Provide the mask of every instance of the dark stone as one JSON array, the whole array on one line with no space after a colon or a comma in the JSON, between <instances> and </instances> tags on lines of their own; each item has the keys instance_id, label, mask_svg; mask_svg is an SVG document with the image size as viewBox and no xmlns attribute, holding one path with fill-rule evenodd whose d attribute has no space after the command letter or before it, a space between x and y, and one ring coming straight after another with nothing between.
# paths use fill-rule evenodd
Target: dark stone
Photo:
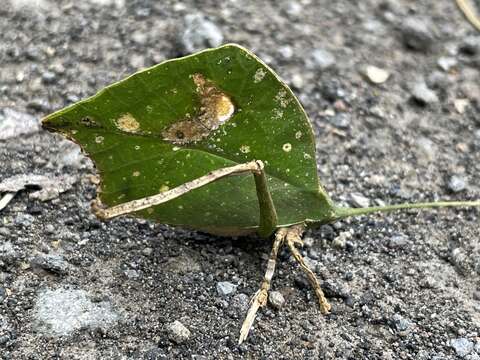
<instances>
[{"instance_id":1,"label":"dark stone","mask_svg":"<svg viewBox=\"0 0 480 360\"><path fill-rule=\"evenodd\" d=\"M322 289L327 297L336 298L347 299L350 295L350 294L347 289L346 289L339 284L335 283L334 282L329 280L322 283Z\"/></svg>"},{"instance_id":2,"label":"dark stone","mask_svg":"<svg viewBox=\"0 0 480 360\"><path fill-rule=\"evenodd\" d=\"M68 264L61 256L57 255L43 254L45 255L40 255L35 257L32 261L32 266L37 267L50 272L60 275L66 274L68 271Z\"/></svg>"},{"instance_id":3,"label":"dark stone","mask_svg":"<svg viewBox=\"0 0 480 360\"><path fill-rule=\"evenodd\" d=\"M52 84L56 82L57 80L56 74L50 71L47 71L42 74L42 82L45 84Z\"/></svg>"},{"instance_id":4,"label":"dark stone","mask_svg":"<svg viewBox=\"0 0 480 360\"><path fill-rule=\"evenodd\" d=\"M431 49L434 43L434 37L432 29L430 27L428 22L423 19L408 17L403 23L401 28L402 38L405 45L409 48L418 51L426 52Z\"/></svg>"}]
</instances>

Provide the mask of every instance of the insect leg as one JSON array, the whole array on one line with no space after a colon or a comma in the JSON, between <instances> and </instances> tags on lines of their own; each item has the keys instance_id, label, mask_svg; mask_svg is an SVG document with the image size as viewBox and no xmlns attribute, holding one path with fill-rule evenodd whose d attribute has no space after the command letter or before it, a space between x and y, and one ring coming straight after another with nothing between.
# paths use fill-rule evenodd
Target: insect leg
<instances>
[{"instance_id":1,"label":"insect leg","mask_svg":"<svg viewBox=\"0 0 480 360\"><path fill-rule=\"evenodd\" d=\"M263 161L255 160L250 162L236 165L215 170L205 175L167 191L158 194L135 200L120 204L111 208L103 209L99 207L98 203L93 203L93 209L97 216L104 219L108 219L122 215L127 214L152 207L174 199L184 194L218 180L227 176L249 173L254 175L260 211L259 234L264 237L268 237L275 230L277 223L277 217L275 209L267 184Z\"/></svg>"},{"instance_id":2,"label":"insect leg","mask_svg":"<svg viewBox=\"0 0 480 360\"><path fill-rule=\"evenodd\" d=\"M306 275L313 288L319 302L320 310L323 315L329 313L331 306L328 302L322 290L318 279L313 271L308 267L300 253L296 247L297 244L303 245L303 241L301 240L301 236L303 232L303 227L297 226L297 228L293 227L288 229L290 230L286 235L286 243L295 259L299 264L301 268Z\"/></svg>"},{"instance_id":3,"label":"insect leg","mask_svg":"<svg viewBox=\"0 0 480 360\"><path fill-rule=\"evenodd\" d=\"M0 199L0 211L8 205L11 200L15 197L16 193L7 193L2 197Z\"/></svg>"},{"instance_id":4,"label":"insect leg","mask_svg":"<svg viewBox=\"0 0 480 360\"><path fill-rule=\"evenodd\" d=\"M255 319L256 314L259 308L265 306L268 298L268 294L275 269L277 256L280 249L284 242L287 231L286 228L282 228L277 231L270 255L267 265L267 269L259 290L255 293L250 302L250 307L241 328L239 340L240 345L247 337Z\"/></svg>"}]
</instances>

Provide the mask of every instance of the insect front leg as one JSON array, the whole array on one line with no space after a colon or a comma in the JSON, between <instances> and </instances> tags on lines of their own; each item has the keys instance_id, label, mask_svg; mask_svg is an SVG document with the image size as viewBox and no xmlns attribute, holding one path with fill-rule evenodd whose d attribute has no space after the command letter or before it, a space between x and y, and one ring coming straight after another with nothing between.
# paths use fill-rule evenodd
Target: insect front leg
<instances>
[{"instance_id":1,"label":"insect front leg","mask_svg":"<svg viewBox=\"0 0 480 360\"><path fill-rule=\"evenodd\" d=\"M205 175L167 191L143 198L120 204L111 208L103 209L96 203L93 204L94 211L99 218L108 219L146 209L172 200L191 191L228 176L252 173L254 176L260 212L259 227L258 232L260 236L267 237L273 233L277 225L277 216L271 195L269 191L263 162L259 160L255 160L250 162L236 165L215 170Z\"/></svg>"}]
</instances>

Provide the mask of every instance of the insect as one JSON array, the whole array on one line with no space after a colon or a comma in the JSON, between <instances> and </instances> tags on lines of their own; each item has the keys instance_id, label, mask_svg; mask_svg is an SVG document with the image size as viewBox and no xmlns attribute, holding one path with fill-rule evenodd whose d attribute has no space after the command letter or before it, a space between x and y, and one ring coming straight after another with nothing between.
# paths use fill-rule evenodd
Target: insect
<instances>
[{"instance_id":1,"label":"insect","mask_svg":"<svg viewBox=\"0 0 480 360\"><path fill-rule=\"evenodd\" d=\"M303 230L352 216L403 209L455 206L480 206L480 201L466 201L404 204L364 208L346 208L335 205L318 180L314 135L306 113L288 86L266 65L252 53L238 45L230 44L165 62L137 73L102 90L94 96L49 115L42 121L45 128L62 134L79 144L96 165L102 180L93 209L100 218L107 219L128 214L176 226L180 226L222 235L237 235L255 233L265 238L273 236L273 245L261 286L253 298L240 332L239 344L246 339L259 308L266 304L279 250L283 245L287 246L313 286L322 313L329 313L330 306L313 271L308 267L297 248L301 244Z\"/></svg>"}]
</instances>

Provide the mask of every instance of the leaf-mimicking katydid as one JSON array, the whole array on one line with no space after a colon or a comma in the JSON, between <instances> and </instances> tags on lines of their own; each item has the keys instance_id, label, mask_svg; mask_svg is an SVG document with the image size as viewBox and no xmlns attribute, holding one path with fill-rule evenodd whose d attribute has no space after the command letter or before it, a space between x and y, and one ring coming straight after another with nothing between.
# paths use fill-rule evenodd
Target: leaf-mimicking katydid
<instances>
[{"instance_id":1,"label":"leaf-mimicking katydid","mask_svg":"<svg viewBox=\"0 0 480 360\"><path fill-rule=\"evenodd\" d=\"M290 89L275 73L252 53L234 43L181 58L167 61L137 73L102 90L94 96L47 116L42 125L49 130L59 132L79 144L96 165L102 180L94 210L99 217L106 219L128 214L168 224L224 235L237 235L255 232L264 237L275 237L266 272L259 291L255 294L241 330L239 342L245 341L259 307L266 305L278 251L282 245L286 245L310 281L317 296L322 313L329 313L330 307L314 273L310 270L297 249L305 229L352 216L403 209L455 206L480 206L480 201L420 203L355 209L336 206L324 190L318 179L314 136L307 115Z\"/></svg>"}]
</instances>

